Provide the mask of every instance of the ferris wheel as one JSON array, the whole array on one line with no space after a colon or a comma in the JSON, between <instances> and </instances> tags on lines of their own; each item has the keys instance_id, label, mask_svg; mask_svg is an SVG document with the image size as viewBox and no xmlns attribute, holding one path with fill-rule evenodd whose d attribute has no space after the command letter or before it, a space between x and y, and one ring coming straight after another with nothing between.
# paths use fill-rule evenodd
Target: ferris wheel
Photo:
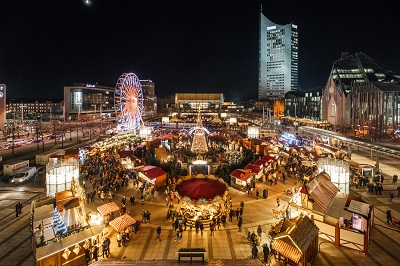
<instances>
[{"instance_id":1,"label":"ferris wheel","mask_svg":"<svg viewBox=\"0 0 400 266\"><path fill-rule=\"evenodd\" d=\"M119 122L119 128L126 130L138 130L140 125L142 124L143 98L142 90L140 82L137 76L133 73L123 73L118 79L115 90L114 101L114 105Z\"/></svg>"}]
</instances>

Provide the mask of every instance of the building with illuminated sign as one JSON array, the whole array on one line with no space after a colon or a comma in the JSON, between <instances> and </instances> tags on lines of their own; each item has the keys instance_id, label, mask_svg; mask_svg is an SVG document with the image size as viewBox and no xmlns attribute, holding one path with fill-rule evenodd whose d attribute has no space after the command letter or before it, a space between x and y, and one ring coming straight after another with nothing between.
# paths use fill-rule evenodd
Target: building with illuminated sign
<instances>
[{"instance_id":1,"label":"building with illuminated sign","mask_svg":"<svg viewBox=\"0 0 400 266\"><path fill-rule=\"evenodd\" d=\"M65 115L67 119L75 119L78 117L85 117L89 115L100 116L100 112L102 117L106 116L110 117L115 115L114 102L114 88L110 87L100 86L96 84L85 84L80 83L76 84L73 84L73 86L64 86L64 93Z\"/></svg>"},{"instance_id":2,"label":"building with illuminated sign","mask_svg":"<svg viewBox=\"0 0 400 266\"><path fill-rule=\"evenodd\" d=\"M4 84L0 84L0 129L3 130L4 130L4 124L6 121L6 85Z\"/></svg>"},{"instance_id":3,"label":"building with illuminated sign","mask_svg":"<svg viewBox=\"0 0 400 266\"><path fill-rule=\"evenodd\" d=\"M259 68L258 91L258 100L271 100L284 99L286 93L289 91L298 89L298 30L297 25L293 24L280 25L272 22L260 12L259 45Z\"/></svg>"}]
</instances>

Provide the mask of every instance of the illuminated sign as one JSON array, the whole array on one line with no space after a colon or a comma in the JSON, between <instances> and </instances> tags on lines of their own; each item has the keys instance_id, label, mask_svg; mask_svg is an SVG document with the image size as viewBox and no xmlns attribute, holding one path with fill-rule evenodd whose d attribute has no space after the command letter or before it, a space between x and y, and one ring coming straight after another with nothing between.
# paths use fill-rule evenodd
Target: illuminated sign
<instances>
[{"instance_id":1,"label":"illuminated sign","mask_svg":"<svg viewBox=\"0 0 400 266\"><path fill-rule=\"evenodd\" d=\"M267 27L267 30L272 30L276 29L276 26L271 26Z\"/></svg>"},{"instance_id":2,"label":"illuminated sign","mask_svg":"<svg viewBox=\"0 0 400 266\"><path fill-rule=\"evenodd\" d=\"M94 88L96 86L91 84L86 84L86 87Z\"/></svg>"}]
</instances>

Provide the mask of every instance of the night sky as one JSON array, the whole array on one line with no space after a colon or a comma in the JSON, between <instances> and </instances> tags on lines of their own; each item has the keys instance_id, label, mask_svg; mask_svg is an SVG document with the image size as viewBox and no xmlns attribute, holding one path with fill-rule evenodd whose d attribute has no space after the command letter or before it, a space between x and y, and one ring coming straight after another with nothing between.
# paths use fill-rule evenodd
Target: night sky
<instances>
[{"instance_id":1,"label":"night sky","mask_svg":"<svg viewBox=\"0 0 400 266\"><path fill-rule=\"evenodd\" d=\"M226 100L237 102L257 98L259 23L260 4L263 2L263 13L272 21L279 24L296 23L299 29L299 89L308 89L326 84L334 60L338 59L343 51L353 53L362 52L387 66L391 70L400 73L400 21L399 4L392 5L379 1L373 5L368 1L360 1L349 5L349 1L316 1L306 5L304 0L292 5L289 1L207 1L89 0L91 5L85 4L86 0L68 0L44 1L40 0L20 1L10 0L0 2L0 83L6 83L9 97L63 97L63 87L75 83L97 83L106 86L114 87L119 75L125 72L133 72L141 79L150 79L155 82L157 96L166 97L176 92L213 92L224 93Z\"/></svg>"}]
</instances>

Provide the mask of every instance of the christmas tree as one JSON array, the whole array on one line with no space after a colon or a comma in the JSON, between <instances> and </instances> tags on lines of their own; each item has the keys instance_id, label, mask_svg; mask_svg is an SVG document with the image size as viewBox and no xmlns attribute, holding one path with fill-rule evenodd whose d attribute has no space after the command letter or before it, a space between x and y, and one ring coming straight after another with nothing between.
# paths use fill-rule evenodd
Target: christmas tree
<instances>
[{"instance_id":1,"label":"christmas tree","mask_svg":"<svg viewBox=\"0 0 400 266\"><path fill-rule=\"evenodd\" d=\"M199 154L206 153L208 149L205 134L206 133L204 127L203 129L202 122L200 109L199 107L197 122L197 127L194 132L193 137L191 149L191 151L197 154Z\"/></svg>"},{"instance_id":2,"label":"christmas tree","mask_svg":"<svg viewBox=\"0 0 400 266\"><path fill-rule=\"evenodd\" d=\"M63 234L65 234L66 233L68 229L67 228L57 207L56 207L54 211L53 221L52 221L54 229L55 227L56 229L56 235Z\"/></svg>"}]
</instances>

